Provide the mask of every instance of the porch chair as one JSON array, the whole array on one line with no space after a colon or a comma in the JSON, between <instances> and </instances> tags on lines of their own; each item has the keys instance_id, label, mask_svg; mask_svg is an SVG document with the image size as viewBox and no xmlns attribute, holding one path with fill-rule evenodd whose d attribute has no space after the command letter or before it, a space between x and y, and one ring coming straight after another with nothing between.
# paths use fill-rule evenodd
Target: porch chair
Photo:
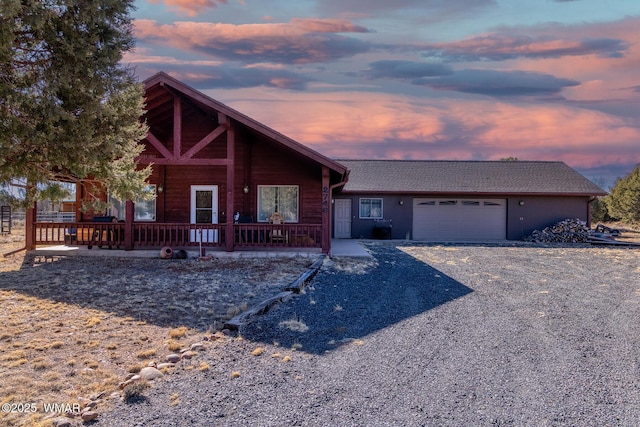
<instances>
[{"instance_id":1,"label":"porch chair","mask_svg":"<svg viewBox=\"0 0 640 427\"><path fill-rule=\"evenodd\" d=\"M283 228L273 228L270 237L270 241L273 243L279 242L280 243L288 243L288 232ZM278 212L274 212L269 218L270 223L276 225L284 223L284 216Z\"/></svg>"}]
</instances>

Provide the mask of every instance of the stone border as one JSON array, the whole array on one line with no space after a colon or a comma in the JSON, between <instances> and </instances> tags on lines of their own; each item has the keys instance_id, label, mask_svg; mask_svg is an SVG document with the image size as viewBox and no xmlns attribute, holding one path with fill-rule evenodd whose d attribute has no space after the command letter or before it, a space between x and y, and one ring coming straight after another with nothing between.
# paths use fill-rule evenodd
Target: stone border
<instances>
[{"instance_id":1,"label":"stone border","mask_svg":"<svg viewBox=\"0 0 640 427\"><path fill-rule=\"evenodd\" d=\"M223 328L232 331L238 331L240 327L250 322L253 317L265 314L275 305L288 300L296 294L299 294L309 281L315 276L322 265L326 257L325 255L321 255L304 273L288 286L286 287L284 291L253 306L247 310L231 319L224 324Z\"/></svg>"}]
</instances>

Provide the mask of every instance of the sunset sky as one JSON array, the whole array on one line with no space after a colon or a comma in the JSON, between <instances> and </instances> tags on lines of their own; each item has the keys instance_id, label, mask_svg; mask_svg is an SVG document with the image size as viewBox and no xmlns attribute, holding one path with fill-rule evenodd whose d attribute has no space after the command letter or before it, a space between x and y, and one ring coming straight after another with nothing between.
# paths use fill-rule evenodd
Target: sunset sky
<instances>
[{"instance_id":1,"label":"sunset sky","mask_svg":"<svg viewBox=\"0 0 640 427\"><path fill-rule=\"evenodd\" d=\"M142 80L161 70L221 102L330 157L369 159L493 160L513 156L521 160L562 160L591 179L606 179L608 185L640 163L640 0L629 0L270 0L138 0L135 21L136 51L124 57Z\"/></svg>"}]
</instances>

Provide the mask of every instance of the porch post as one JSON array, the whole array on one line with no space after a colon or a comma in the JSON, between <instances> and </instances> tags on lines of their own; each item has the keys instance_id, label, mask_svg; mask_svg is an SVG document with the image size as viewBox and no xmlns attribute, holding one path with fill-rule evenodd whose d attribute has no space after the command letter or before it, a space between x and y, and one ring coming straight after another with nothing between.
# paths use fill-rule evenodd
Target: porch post
<instances>
[{"instance_id":1,"label":"porch post","mask_svg":"<svg viewBox=\"0 0 640 427\"><path fill-rule=\"evenodd\" d=\"M37 218L37 201L32 206L26 209L25 222L25 246L26 250L36 250L36 230L35 225Z\"/></svg>"},{"instance_id":2,"label":"porch post","mask_svg":"<svg viewBox=\"0 0 640 427\"><path fill-rule=\"evenodd\" d=\"M234 251L235 242L234 223L234 210L235 188L235 133L233 128L229 122L229 118L225 117L227 124L227 180L226 214L225 237L226 251L230 252Z\"/></svg>"},{"instance_id":3,"label":"porch post","mask_svg":"<svg viewBox=\"0 0 640 427\"><path fill-rule=\"evenodd\" d=\"M329 168L323 165L322 170L322 232L322 254L328 254L330 250L331 242L330 217L331 211L330 207L331 202L330 175Z\"/></svg>"},{"instance_id":4,"label":"porch post","mask_svg":"<svg viewBox=\"0 0 640 427\"><path fill-rule=\"evenodd\" d=\"M134 235L133 231L134 213L134 202L128 199L125 204L125 221L124 244L125 251L129 251L134 249Z\"/></svg>"}]
</instances>

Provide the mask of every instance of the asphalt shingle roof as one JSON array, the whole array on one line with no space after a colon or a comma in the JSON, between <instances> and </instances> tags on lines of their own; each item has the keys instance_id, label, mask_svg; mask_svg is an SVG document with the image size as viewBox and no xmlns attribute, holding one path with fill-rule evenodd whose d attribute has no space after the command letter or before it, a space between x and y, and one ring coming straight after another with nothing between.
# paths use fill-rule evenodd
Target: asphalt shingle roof
<instances>
[{"instance_id":1,"label":"asphalt shingle roof","mask_svg":"<svg viewBox=\"0 0 640 427\"><path fill-rule=\"evenodd\" d=\"M342 191L349 192L474 193L550 195L604 195L606 192L579 173L562 162L530 161L422 161L400 160L337 160L350 170L349 180Z\"/></svg>"}]
</instances>

